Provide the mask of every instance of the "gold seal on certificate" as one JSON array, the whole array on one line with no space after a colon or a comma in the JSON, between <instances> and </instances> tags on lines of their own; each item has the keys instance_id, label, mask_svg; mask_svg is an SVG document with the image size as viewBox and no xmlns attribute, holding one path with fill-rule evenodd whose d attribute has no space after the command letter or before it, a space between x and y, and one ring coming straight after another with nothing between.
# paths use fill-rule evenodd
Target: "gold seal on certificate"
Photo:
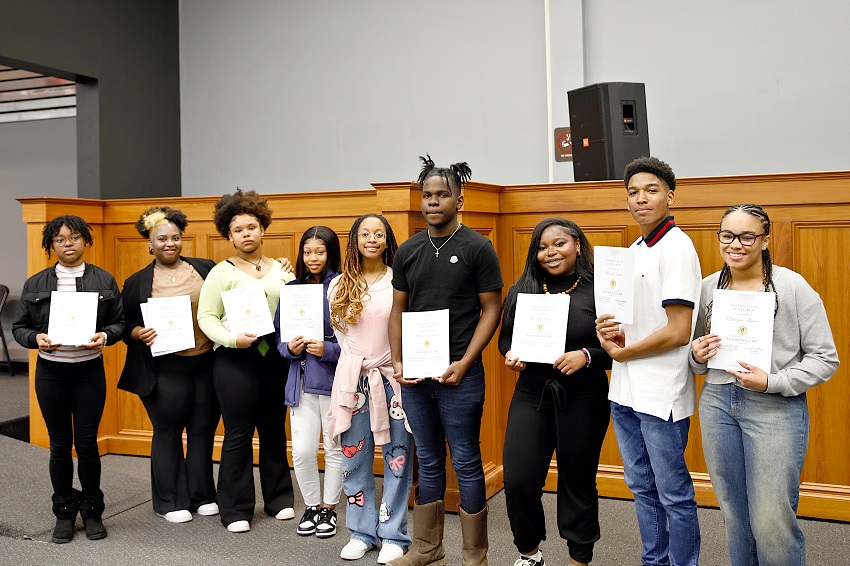
<instances>
[{"instance_id":1,"label":"gold seal on certificate","mask_svg":"<svg viewBox=\"0 0 850 566\"><path fill-rule=\"evenodd\" d=\"M596 246L594 250L594 283L595 305L597 316L608 314L614 315L614 320L623 324L631 324L633 320L634 286L634 254L632 249L616 247Z\"/></svg>"},{"instance_id":2,"label":"gold seal on certificate","mask_svg":"<svg viewBox=\"0 0 850 566\"><path fill-rule=\"evenodd\" d=\"M232 289L221 293L222 302L224 307L229 329L234 334L242 332L262 336L274 332L274 327L264 289L261 283L258 283Z\"/></svg>"},{"instance_id":3,"label":"gold seal on certificate","mask_svg":"<svg viewBox=\"0 0 850 566\"><path fill-rule=\"evenodd\" d=\"M157 334L150 348L153 357L181 351L195 347L195 339L190 295L150 298L147 303L140 303L143 320L146 327L155 329Z\"/></svg>"},{"instance_id":4,"label":"gold seal on certificate","mask_svg":"<svg viewBox=\"0 0 850 566\"><path fill-rule=\"evenodd\" d=\"M748 371L738 364L744 362L770 373L771 364L774 314L776 297L774 292L754 292L717 289L714 292L711 313L711 333L718 335L721 339L717 354L708 360L708 368L738 371Z\"/></svg>"},{"instance_id":5,"label":"gold seal on certificate","mask_svg":"<svg viewBox=\"0 0 850 566\"><path fill-rule=\"evenodd\" d=\"M425 378L433 378L442 376L450 364L449 331L449 309L443 309L435 311L407 312L402 313L402 353L403 377L410 380Z\"/></svg>"},{"instance_id":6,"label":"gold seal on certificate","mask_svg":"<svg viewBox=\"0 0 850 566\"><path fill-rule=\"evenodd\" d=\"M511 356L525 362L553 363L564 353L567 330L570 300L570 295L558 294L533 294L517 293L516 311L511 343Z\"/></svg>"},{"instance_id":7,"label":"gold seal on certificate","mask_svg":"<svg viewBox=\"0 0 850 566\"><path fill-rule=\"evenodd\" d=\"M87 344L96 333L96 328L98 297L98 292L66 292L52 291L51 294L47 333L51 341L66 346L74 346Z\"/></svg>"},{"instance_id":8,"label":"gold seal on certificate","mask_svg":"<svg viewBox=\"0 0 850 566\"><path fill-rule=\"evenodd\" d=\"M282 285L280 289L280 336L281 342L288 342L293 338L300 336L307 340L324 341L323 300L324 285L318 284L303 284L301 285Z\"/></svg>"}]
</instances>

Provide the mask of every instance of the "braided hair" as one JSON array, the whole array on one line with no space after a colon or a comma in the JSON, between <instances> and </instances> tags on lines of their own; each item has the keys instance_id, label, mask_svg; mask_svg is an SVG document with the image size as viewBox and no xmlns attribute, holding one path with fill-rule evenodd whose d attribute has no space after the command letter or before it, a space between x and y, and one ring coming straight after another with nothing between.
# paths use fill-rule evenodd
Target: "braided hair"
<instances>
[{"instance_id":1,"label":"braided hair","mask_svg":"<svg viewBox=\"0 0 850 566\"><path fill-rule=\"evenodd\" d=\"M358 235L361 224L366 218L376 218L383 223L386 233L386 247L382 256L383 263L391 268L393 263L398 244L389 222L381 215L374 213L368 213L356 219L350 230L340 277L329 305L332 326L344 333L347 325L353 325L358 323L365 302L368 298L365 279L362 274L361 255L358 246Z\"/></svg>"},{"instance_id":2,"label":"braided hair","mask_svg":"<svg viewBox=\"0 0 850 566\"><path fill-rule=\"evenodd\" d=\"M721 226L723 220L733 212L741 211L751 215L760 221L765 236L770 235L770 220L768 215L763 208L755 204L737 204L728 208L723 215L721 219ZM766 291L774 291L776 298L775 311L774 316L778 310L778 295L772 277L772 261L769 248L764 248L761 253L763 268L763 285ZM725 262L718 278L717 289L728 289L732 281L731 270ZM707 305L706 318L706 328L710 328L713 301Z\"/></svg>"},{"instance_id":3,"label":"braided hair","mask_svg":"<svg viewBox=\"0 0 850 566\"><path fill-rule=\"evenodd\" d=\"M422 168L417 180L421 188L427 179L433 176L439 176L443 178L450 189L454 192L460 193L462 186L466 184L471 178L472 171L468 164L464 162L453 164L446 168L442 168L436 167L429 154L426 153L426 157L419 156L422 163Z\"/></svg>"},{"instance_id":4,"label":"braided hair","mask_svg":"<svg viewBox=\"0 0 850 566\"><path fill-rule=\"evenodd\" d=\"M54 218L47 222L42 231L42 247L46 252L49 258L53 245L53 238L57 236L63 225L67 227L72 234L79 234L86 245L93 245L93 239L90 227L85 220L78 216L74 215L62 215Z\"/></svg>"}]
</instances>

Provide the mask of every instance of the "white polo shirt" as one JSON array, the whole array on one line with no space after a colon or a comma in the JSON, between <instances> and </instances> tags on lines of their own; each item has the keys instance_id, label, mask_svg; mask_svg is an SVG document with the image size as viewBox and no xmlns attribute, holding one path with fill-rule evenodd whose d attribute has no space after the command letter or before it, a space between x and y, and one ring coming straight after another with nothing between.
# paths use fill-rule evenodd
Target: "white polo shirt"
<instances>
[{"instance_id":1,"label":"white polo shirt","mask_svg":"<svg viewBox=\"0 0 850 566\"><path fill-rule=\"evenodd\" d=\"M692 307L691 336L696 322L701 289L701 274L699 260L691 239L677 227L671 215L657 227L646 239L641 238L631 245L635 255L634 325L622 325L627 345L642 340L667 324L665 306L671 304L684 304ZM613 362L609 396L610 400L639 412L652 415L665 420L672 416L674 422L690 416L694 413L696 404L695 383L688 361L690 343L654 356L623 362Z\"/></svg>"}]
</instances>

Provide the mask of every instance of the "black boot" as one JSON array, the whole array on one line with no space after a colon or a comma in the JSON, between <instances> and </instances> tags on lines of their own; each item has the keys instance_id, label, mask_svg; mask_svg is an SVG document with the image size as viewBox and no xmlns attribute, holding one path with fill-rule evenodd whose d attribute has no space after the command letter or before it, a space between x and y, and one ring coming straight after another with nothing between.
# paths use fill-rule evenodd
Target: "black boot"
<instances>
[{"instance_id":1,"label":"black boot","mask_svg":"<svg viewBox=\"0 0 850 566\"><path fill-rule=\"evenodd\" d=\"M89 495L83 493L80 497L80 514L83 519L86 535L89 540L98 540L107 537L107 532L102 521L102 515L105 508L103 494Z\"/></svg>"},{"instance_id":2,"label":"black boot","mask_svg":"<svg viewBox=\"0 0 850 566\"><path fill-rule=\"evenodd\" d=\"M52 495L52 504L53 512L56 517L56 524L52 534L52 542L59 544L67 543L71 541L74 534L76 517L79 509L79 492L75 490L70 495L66 496Z\"/></svg>"}]
</instances>

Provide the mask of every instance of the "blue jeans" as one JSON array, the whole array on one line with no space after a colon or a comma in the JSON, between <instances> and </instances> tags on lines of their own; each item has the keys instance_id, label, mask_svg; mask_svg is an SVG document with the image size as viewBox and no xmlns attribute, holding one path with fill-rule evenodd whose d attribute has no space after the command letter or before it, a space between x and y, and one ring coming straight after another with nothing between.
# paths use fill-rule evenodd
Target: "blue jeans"
<instances>
[{"instance_id":1,"label":"blue jeans","mask_svg":"<svg viewBox=\"0 0 850 566\"><path fill-rule=\"evenodd\" d=\"M635 411L631 408L612 402L611 407L616 436L623 461L625 481L634 496L638 523L643 543L642 564L650 565L697 566L700 549L700 533L693 484L684 459L684 451L688 441L689 418L675 422Z\"/></svg>"},{"instance_id":2,"label":"blue jeans","mask_svg":"<svg viewBox=\"0 0 850 566\"><path fill-rule=\"evenodd\" d=\"M474 363L457 386L443 384L430 379L404 389L403 405L414 437L419 466L419 503L427 504L444 498L446 486L446 440L449 447L453 467L458 478L461 506L466 513L475 514L483 510L486 504L486 492L480 446L480 433L485 391L484 369L480 361Z\"/></svg>"},{"instance_id":3,"label":"blue jeans","mask_svg":"<svg viewBox=\"0 0 850 566\"><path fill-rule=\"evenodd\" d=\"M805 540L796 516L799 499L800 477L808 443L809 419L805 393L794 398L756 392L730 384L707 384L702 389L699 409L704 452L713 487L719 502L727 532L731 564L745 566L758 565L785 566L805 564Z\"/></svg>"},{"instance_id":4,"label":"blue jeans","mask_svg":"<svg viewBox=\"0 0 850 566\"><path fill-rule=\"evenodd\" d=\"M390 443L383 445L384 469L383 492L379 509L376 503L376 493L373 466L375 445L371 429L369 397L366 393L364 405L352 416L351 427L340 435L343 455L342 459L343 489L348 505L346 511L346 526L351 532L351 538L359 540L371 546L377 546L380 541L389 542L405 548L412 542L407 530L407 516L408 500L412 484L413 468L411 454L412 437L405 427L403 418L390 418ZM386 378L382 378L388 403L392 401L394 393ZM361 380L358 392L365 393L365 380ZM388 412L390 406L379 409Z\"/></svg>"}]
</instances>

